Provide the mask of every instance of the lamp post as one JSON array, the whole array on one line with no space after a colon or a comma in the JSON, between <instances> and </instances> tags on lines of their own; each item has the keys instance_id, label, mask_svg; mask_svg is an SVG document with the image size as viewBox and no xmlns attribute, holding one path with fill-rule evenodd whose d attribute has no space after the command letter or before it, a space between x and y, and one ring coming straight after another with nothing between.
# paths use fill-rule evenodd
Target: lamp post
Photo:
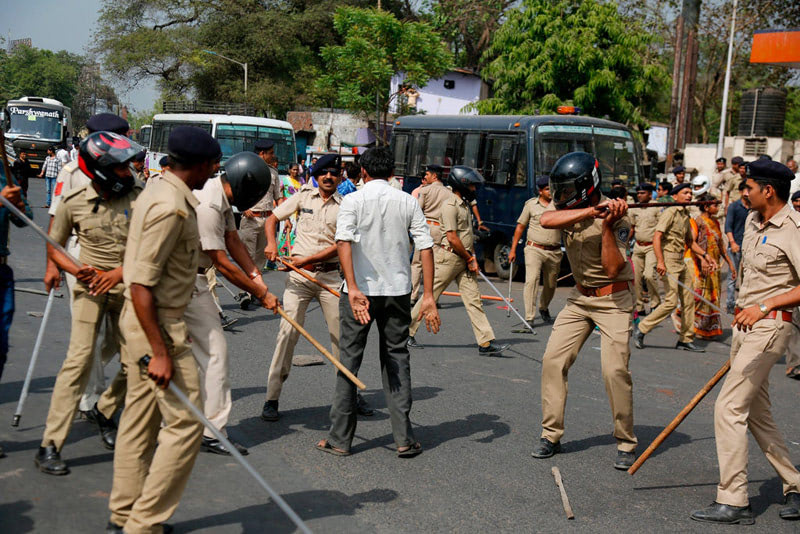
<instances>
[{"instance_id":1,"label":"lamp post","mask_svg":"<svg viewBox=\"0 0 800 534\"><path fill-rule=\"evenodd\" d=\"M733 0L733 4L731 24L731 28L728 47L726 72L724 82L722 106L720 120L720 126L716 152L716 158L722 157L724 146L724 139L726 123L727 106L729 93L733 47L734 42L736 18L737 0Z\"/></svg>"},{"instance_id":2,"label":"lamp post","mask_svg":"<svg viewBox=\"0 0 800 534\"><path fill-rule=\"evenodd\" d=\"M214 55L243 67L244 71L244 90L245 96L247 92L248 80L248 64L240 62L225 56L213 51L204 49L202 51L209 54Z\"/></svg>"}]
</instances>

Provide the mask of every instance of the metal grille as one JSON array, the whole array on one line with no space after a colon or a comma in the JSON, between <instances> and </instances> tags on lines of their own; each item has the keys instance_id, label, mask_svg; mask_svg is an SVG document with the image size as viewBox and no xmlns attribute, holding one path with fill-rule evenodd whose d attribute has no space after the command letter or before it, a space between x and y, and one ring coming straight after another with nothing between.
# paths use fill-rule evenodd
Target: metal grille
<instances>
[{"instance_id":1,"label":"metal grille","mask_svg":"<svg viewBox=\"0 0 800 534\"><path fill-rule=\"evenodd\" d=\"M255 115L255 109L253 105L248 103L234 103L199 100L191 101L167 101L163 102L162 109L164 113L201 113L216 114Z\"/></svg>"},{"instance_id":2,"label":"metal grille","mask_svg":"<svg viewBox=\"0 0 800 534\"><path fill-rule=\"evenodd\" d=\"M744 156L758 156L766 153L767 149L767 138L751 138L749 139L745 139L744 144Z\"/></svg>"}]
</instances>

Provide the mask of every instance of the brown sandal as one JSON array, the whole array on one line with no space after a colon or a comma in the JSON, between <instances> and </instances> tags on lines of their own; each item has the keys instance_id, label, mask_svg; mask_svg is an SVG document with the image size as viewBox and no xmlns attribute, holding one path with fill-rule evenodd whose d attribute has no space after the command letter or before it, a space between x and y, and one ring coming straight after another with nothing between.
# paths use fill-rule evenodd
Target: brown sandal
<instances>
[{"instance_id":1,"label":"brown sandal","mask_svg":"<svg viewBox=\"0 0 800 534\"><path fill-rule=\"evenodd\" d=\"M352 454L348 451L343 450L332 446L327 440L321 440L316 444L316 448L321 451L337 456L348 456Z\"/></svg>"},{"instance_id":2,"label":"brown sandal","mask_svg":"<svg viewBox=\"0 0 800 534\"><path fill-rule=\"evenodd\" d=\"M422 453L422 448L421 443L417 442L412 445L408 446L404 449L398 448L397 452L397 456L401 458L412 458Z\"/></svg>"}]
</instances>

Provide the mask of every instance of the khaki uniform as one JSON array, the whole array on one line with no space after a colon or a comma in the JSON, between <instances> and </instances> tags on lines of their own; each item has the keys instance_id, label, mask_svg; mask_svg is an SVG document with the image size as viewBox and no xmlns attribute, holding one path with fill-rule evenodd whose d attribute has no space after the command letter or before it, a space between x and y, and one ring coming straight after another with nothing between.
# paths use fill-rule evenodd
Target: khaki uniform
<instances>
[{"instance_id":1,"label":"khaki uniform","mask_svg":"<svg viewBox=\"0 0 800 534\"><path fill-rule=\"evenodd\" d=\"M270 167L272 182L265 196L249 210L255 213L256 217L242 217L239 229L239 235L247 250L259 270L264 268L266 260L264 250L266 246L265 223L267 218L272 212L279 200L283 198L280 178L277 169Z\"/></svg>"},{"instance_id":2,"label":"khaki uniform","mask_svg":"<svg viewBox=\"0 0 800 534\"><path fill-rule=\"evenodd\" d=\"M715 195L716 197L721 199L724 192L728 190L732 181L736 181L736 187L738 187L738 180L739 176L738 173L734 173L730 168L726 168L721 171L714 171L711 176L711 193Z\"/></svg>"},{"instance_id":3,"label":"khaki uniform","mask_svg":"<svg viewBox=\"0 0 800 534\"><path fill-rule=\"evenodd\" d=\"M317 253L335 244L336 220L343 197L337 191L325 201L317 188L307 185L274 210L274 215L280 220L284 220L297 213L296 236L291 255L305 257ZM329 332L333 357L339 358L339 298L293 271L289 273L283 297L283 309L289 316L303 326L308 305L314 298L319 301ZM282 318L268 375L266 401L278 401L283 384L289 376L295 347L300 333L286 320ZM333 257L313 271L306 269L306 273L331 288L342 284L338 269L338 257Z\"/></svg>"},{"instance_id":4,"label":"khaki uniform","mask_svg":"<svg viewBox=\"0 0 800 534\"><path fill-rule=\"evenodd\" d=\"M131 223L123 267L126 299L121 315L120 328L125 333L122 345L122 360L129 370L124 410L119 425L114 460L113 483L109 503L111 522L124 527L125 533L162 533L162 525L174 512L188 480L201 443L202 425L173 394L158 387L140 366L139 359L153 351L139 322L130 298L130 286L135 283L151 288L163 337L167 345L173 366L172 384L181 389L195 406L201 407L198 369L189 344L187 328L183 316L191 297L196 278L200 245L195 207L199 204L187 185L167 170L160 181L147 188L140 196Z\"/></svg>"},{"instance_id":5,"label":"khaki uniform","mask_svg":"<svg viewBox=\"0 0 800 534\"><path fill-rule=\"evenodd\" d=\"M98 330L107 317L109 326L107 336L119 344L120 334L118 324L123 302L121 283L104 295L92 296L85 284L79 282L73 287L72 320L69 347L66 358L56 379L41 447L52 444L60 451L69 432L81 397L93 371ZM57 241L64 242L74 231L81 246L79 261L105 272L121 266L124 254L133 202L142 190L138 186L125 196L103 200L92 185L85 185L67 193L61 200L49 234ZM125 369L124 364L109 388L102 394L97 402L98 410L110 419L123 404L125 395Z\"/></svg>"},{"instance_id":6,"label":"khaki uniform","mask_svg":"<svg viewBox=\"0 0 800 534\"><path fill-rule=\"evenodd\" d=\"M584 288L601 288L614 284L623 289L604 296L586 296L576 287L569 293L565 307L557 316L543 356L541 387L542 411L542 437L553 443L559 443L564 433L564 424L567 395L567 375L581 348L597 325L601 335L601 360L602 376L609 399L614 423L614 436L619 450L629 452L635 450L637 439L634 434L632 388L632 378L628 367L630 354L631 317L633 306L633 296L629 285L633 278L633 271L628 261L613 281L606 276L601 263L602 241L602 219L588 219L562 230L566 250L576 283ZM626 216L614 224L618 250L625 257L631 224Z\"/></svg>"},{"instance_id":7,"label":"khaki uniform","mask_svg":"<svg viewBox=\"0 0 800 534\"><path fill-rule=\"evenodd\" d=\"M528 227L524 252L525 258L526 276L524 289L525 319L530 323L534 322L540 275L542 275L543 287L538 309L547 311L555 292L562 257L561 246L561 230L544 229L539 222L543 212L556 210L552 202L545 206L540 201L538 196L526 202L517 223Z\"/></svg>"},{"instance_id":8,"label":"khaki uniform","mask_svg":"<svg viewBox=\"0 0 800 534\"><path fill-rule=\"evenodd\" d=\"M730 173L730 179L726 183L726 190L729 195L729 200L728 205L742 198L741 192L738 188L740 183L742 180L740 173L734 173L732 170ZM721 197L723 201L725 197Z\"/></svg>"},{"instance_id":9,"label":"khaki uniform","mask_svg":"<svg viewBox=\"0 0 800 534\"><path fill-rule=\"evenodd\" d=\"M449 231L455 231L465 249L473 254L474 238L472 227L472 216L470 205L450 191L450 196L441 208L441 239L434 248L435 269L433 287L433 296L436 301L452 281L456 281L478 345L484 346L496 338L483 309L480 294L475 275L468 270L465 260L451 250L446 234ZM420 325L419 316L422 303L421 299L414 307L411 313L412 322L409 329L409 335L414 337Z\"/></svg>"},{"instance_id":10,"label":"khaki uniform","mask_svg":"<svg viewBox=\"0 0 800 534\"><path fill-rule=\"evenodd\" d=\"M639 208L630 210L630 218L634 228L634 237L636 242L633 249L632 260L634 268L635 306L636 311L643 311L645 307L642 297L642 278L647 286L651 311L660 304L660 297L656 280L655 268L657 263L652 244L661 209L655 208Z\"/></svg>"},{"instance_id":11,"label":"khaki uniform","mask_svg":"<svg viewBox=\"0 0 800 534\"><path fill-rule=\"evenodd\" d=\"M661 214L655 231L662 232L662 251L667 272L687 287L692 288L694 283L692 265L684 261L686 246L686 237L691 230L690 225L690 217L687 207L674 206L665 209ZM665 276L666 294L663 302L656 310L647 316L639 323L638 328L642 333L647 334L664 319L670 316L680 302L681 312L681 323L678 341L686 343L693 341L694 333L695 299L692 291L680 286L671 278Z\"/></svg>"},{"instance_id":12,"label":"khaki uniform","mask_svg":"<svg viewBox=\"0 0 800 534\"><path fill-rule=\"evenodd\" d=\"M191 300L183 317L192 343L192 352L198 365L204 414L215 427L224 433L232 406L227 347L217 308L209 285L208 270L213 270L213 265L207 254L199 254L199 265ZM225 233L236 230L233 213L219 178L208 179L204 188L193 192L200 203L196 208L200 246L203 251L217 250L226 251ZM210 439L215 439L210 430L205 427L204 436Z\"/></svg>"},{"instance_id":13,"label":"khaki uniform","mask_svg":"<svg viewBox=\"0 0 800 534\"><path fill-rule=\"evenodd\" d=\"M119 344L115 335L106 335L106 331L118 329L117 323L111 324L110 316L106 315L97 332L95 344L95 354L88 381L80 400L79 411L90 411L106 388L106 383L103 369L114 357L119 351ZM79 168L77 160L65 164L59 173L48 214L54 217L61 200L71 191L90 183L90 179ZM65 247L68 252L76 258L80 256L80 246L74 231L67 241ZM77 283L77 279L69 273L65 273L66 282L69 291L71 308L73 303L73 292Z\"/></svg>"},{"instance_id":14,"label":"khaki uniform","mask_svg":"<svg viewBox=\"0 0 800 534\"><path fill-rule=\"evenodd\" d=\"M790 459L788 450L770 412L769 373L779 358L785 354L795 329L794 325L779 318L766 318L757 322L748 333L734 328L730 356L731 366L715 404L715 436L720 474L716 502L734 506L748 505L747 481L748 449L747 429L751 433L782 481L783 493L800 492L800 474ZM748 216L742 246L742 284L737 303L738 307L745 308L763 303L766 298L782 294L800 285L800 214L787 205L762 226L759 213L753 212Z\"/></svg>"},{"instance_id":15,"label":"khaki uniform","mask_svg":"<svg viewBox=\"0 0 800 534\"><path fill-rule=\"evenodd\" d=\"M442 206L452 195L452 191L443 184L439 179L434 182L425 186L420 189L418 199L424 215L434 243L440 243L442 236L440 216ZM415 249L411 264L412 278L412 283L411 298L415 299L418 297L420 285L422 278L422 264L420 255L420 251Z\"/></svg>"}]
</instances>

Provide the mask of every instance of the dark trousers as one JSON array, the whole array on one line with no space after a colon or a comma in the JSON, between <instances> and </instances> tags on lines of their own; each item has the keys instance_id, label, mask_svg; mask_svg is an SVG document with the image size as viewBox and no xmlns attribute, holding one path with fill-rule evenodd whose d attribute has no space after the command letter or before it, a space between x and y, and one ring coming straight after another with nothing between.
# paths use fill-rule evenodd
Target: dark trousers
<instances>
[{"instance_id":1,"label":"dark trousers","mask_svg":"<svg viewBox=\"0 0 800 534\"><path fill-rule=\"evenodd\" d=\"M9 345L9 333L13 317L15 307L14 296L14 281L12 269L7 265L0 265L0 378L2 377L3 371L7 356Z\"/></svg>"},{"instance_id":2,"label":"dark trousers","mask_svg":"<svg viewBox=\"0 0 800 534\"><path fill-rule=\"evenodd\" d=\"M339 301L340 321L340 362L354 374L358 375L369 331L373 322L377 323L379 334L379 350L383 387L395 442L398 447L405 447L415 443L409 415L412 404L409 351L406 346L410 321L410 295L368 297L371 320L367 325L360 325L354 317L347 294L343 293ZM357 425L356 388L343 374L337 372L335 391L330 413L331 424L328 441L334 447L349 451Z\"/></svg>"}]
</instances>

